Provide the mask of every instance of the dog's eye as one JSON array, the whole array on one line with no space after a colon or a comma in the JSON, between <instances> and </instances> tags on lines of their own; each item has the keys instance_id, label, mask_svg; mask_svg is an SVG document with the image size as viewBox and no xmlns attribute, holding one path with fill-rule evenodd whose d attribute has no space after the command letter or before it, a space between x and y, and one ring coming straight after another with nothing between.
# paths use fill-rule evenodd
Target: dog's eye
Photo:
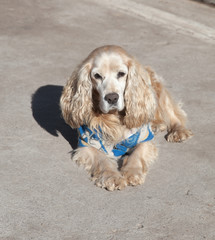
<instances>
[{"instance_id":1,"label":"dog's eye","mask_svg":"<svg viewBox=\"0 0 215 240\"><path fill-rule=\"evenodd\" d=\"M94 76L95 79L99 79L102 80L102 76L100 74L96 73Z\"/></svg>"},{"instance_id":2,"label":"dog's eye","mask_svg":"<svg viewBox=\"0 0 215 240\"><path fill-rule=\"evenodd\" d=\"M118 78L124 77L125 75L125 73L123 72L118 72L117 77Z\"/></svg>"}]
</instances>

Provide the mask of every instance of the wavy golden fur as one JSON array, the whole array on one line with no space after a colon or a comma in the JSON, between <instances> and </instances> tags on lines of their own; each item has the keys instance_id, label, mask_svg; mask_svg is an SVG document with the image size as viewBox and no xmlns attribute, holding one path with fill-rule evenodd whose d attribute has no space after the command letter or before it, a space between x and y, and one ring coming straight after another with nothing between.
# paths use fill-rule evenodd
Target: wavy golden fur
<instances>
[{"instance_id":1,"label":"wavy golden fur","mask_svg":"<svg viewBox=\"0 0 215 240\"><path fill-rule=\"evenodd\" d=\"M159 77L148 67L143 67L135 58L131 56L123 49L117 46L104 46L94 50L75 70L64 88L60 102L63 117L68 124L73 128L77 128L84 124L93 129L101 128L104 136L105 141L110 142L114 144L128 137L144 124L150 123L154 132L162 131L167 129L166 140L172 142L181 142L192 136L192 132L185 127L186 119L186 115L179 105L175 103L168 92L164 87ZM157 151L153 141L139 144L129 156L124 157L122 167L118 170L117 161L109 158L103 153L92 147L78 148L73 156L74 161L83 166L88 170L97 186L110 190L121 189L128 185L135 185L142 184L145 178L146 172L150 165L157 156Z\"/></svg>"}]
</instances>

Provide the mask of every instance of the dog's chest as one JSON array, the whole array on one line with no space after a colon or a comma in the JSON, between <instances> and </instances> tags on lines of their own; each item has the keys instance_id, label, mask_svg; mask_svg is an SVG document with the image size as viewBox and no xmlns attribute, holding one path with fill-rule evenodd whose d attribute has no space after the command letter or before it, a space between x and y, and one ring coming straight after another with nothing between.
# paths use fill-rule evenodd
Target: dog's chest
<instances>
[{"instance_id":1,"label":"dog's chest","mask_svg":"<svg viewBox=\"0 0 215 240\"><path fill-rule=\"evenodd\" d=\"M152 139L154 135L153 134L150 125L148 124L149 125L144 125L137 129L136 128L130 129L125 128L121 129L121 137L119 138L117 143L109 140L105 138L105 137L100 130L92 130L88 128L88 127L84 125L79 128L79 147L86 147L88 146L93 147L105 153L111 157L117 158L124 155L134 148L136 145L142 142L148 141Z\"/></svg>"},{"instance_id":2,"label":"dog's chest","mask_svg":"<svg viewBox=\"0 0 215 240\"><path fill-rule=\"evenodd\" d=\"M120 138L119 137L118 142L124 141L124 140L129 138L131 136L135 134L138 130L137 128L127 129L129 128L123 127L122 130L122 134ZM110 150L113 149L113 147L117 144L110 140L106 140L104 137L103 141L104 145L108 147Z\"/></svg>"},{"instance_id":3,"label":"dog's chest","mask_svg":"<svg viewBox=\"0 0 215 240\"><path fill-rule=\"evenodd\" d=\"M125 139L129 138L131 136L136 133L138 129L136 128L129 129L125 127L123 131L122 137L123 138L119 140L123 141Z\"/></svg>"}]
</instances>

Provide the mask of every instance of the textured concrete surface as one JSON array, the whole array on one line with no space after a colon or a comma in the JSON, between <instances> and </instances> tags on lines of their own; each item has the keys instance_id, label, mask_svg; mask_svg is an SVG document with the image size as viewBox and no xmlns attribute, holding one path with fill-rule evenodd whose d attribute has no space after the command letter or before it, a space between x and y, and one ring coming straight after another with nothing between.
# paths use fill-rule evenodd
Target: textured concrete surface
<instances>
[{"instance_id":1,"label":"textured concrete surface","mask_svg":"<svg viewBox=\"0 0 215 240\"><path fill-rule=\"evenodd\" d=\"M121 5L122 1L106 1L36 0L2 0L0 10L0 53L1 57L0 72L0 201L0 240L27 240L31 239L48 240L122 239L153 240L211 240L215 239L215 162L214 158L215 128L215 75L214 8L190 1L158 1L133 1L133 7L129 7L131 2L127 0ZM95 187L85 172L70 161L70 150L76 146L77 134L65 124L60 116L58 103L62 88L75 66L93 49L103 44L119 44L139 59L143 64L150 65L166 79L166 85L176 99L181 99L189 118L189 126L195 134L194 138L183 144L171 144L166 142L161 134L156 140L159 150L159 156L142 187L128 187L123 191L109 192ZM154 9L160 12L160 16L150 17L148 13ZM207 29L207 38L199 37L202 31L195 26L201 26L204 33ZM165 12L172 14L169 23L165 20ZM185 18L189 22L188 31L183 24ZM192 29L197 29L198 34L192 34Z\"/></svg>"},{"instance_id":2,"label":"textured concrete surface","mask_svg":"<svg viewBox=\"0 0 215 240\"><path fill-rule=\"evenodd\" d=\"M215 4L215 0L196 0L194 1L198 1L203 3L210 4L214 6Z\"/></svg>"}]
</instances>

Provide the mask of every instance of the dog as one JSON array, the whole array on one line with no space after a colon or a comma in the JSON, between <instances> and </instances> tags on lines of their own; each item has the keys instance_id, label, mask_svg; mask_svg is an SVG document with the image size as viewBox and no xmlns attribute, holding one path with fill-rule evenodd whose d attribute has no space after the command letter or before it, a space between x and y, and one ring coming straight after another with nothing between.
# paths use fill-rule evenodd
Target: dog
<instances>
[{"instance_id":1,"label":"dog","mask_svg":"<svg viewBox=\"0 0 215 240\"><path fill-rule=\"evenodd\" d=\"M96 185L110 191L123 189L128 185L135 186L144 183L147 171L157 156L157 150L153 141L154 135L156 132L167 130L167 133L165 137L168 142L182 142L189 138L193 135L191 131L186 128L186 114L182 109L180 105L175 103L165 87L163 86L162 79L149 67L144 67L132 56L119 46L107 45L98 48L91 52L87 58L77 67L68 81L63 90L60 101L60 105L65 122L73 128L77 128L79 133L79 140L78 147L72 155L72 159L79 165L82 165L90 174Z\"/></svg>"}]
</instances>

